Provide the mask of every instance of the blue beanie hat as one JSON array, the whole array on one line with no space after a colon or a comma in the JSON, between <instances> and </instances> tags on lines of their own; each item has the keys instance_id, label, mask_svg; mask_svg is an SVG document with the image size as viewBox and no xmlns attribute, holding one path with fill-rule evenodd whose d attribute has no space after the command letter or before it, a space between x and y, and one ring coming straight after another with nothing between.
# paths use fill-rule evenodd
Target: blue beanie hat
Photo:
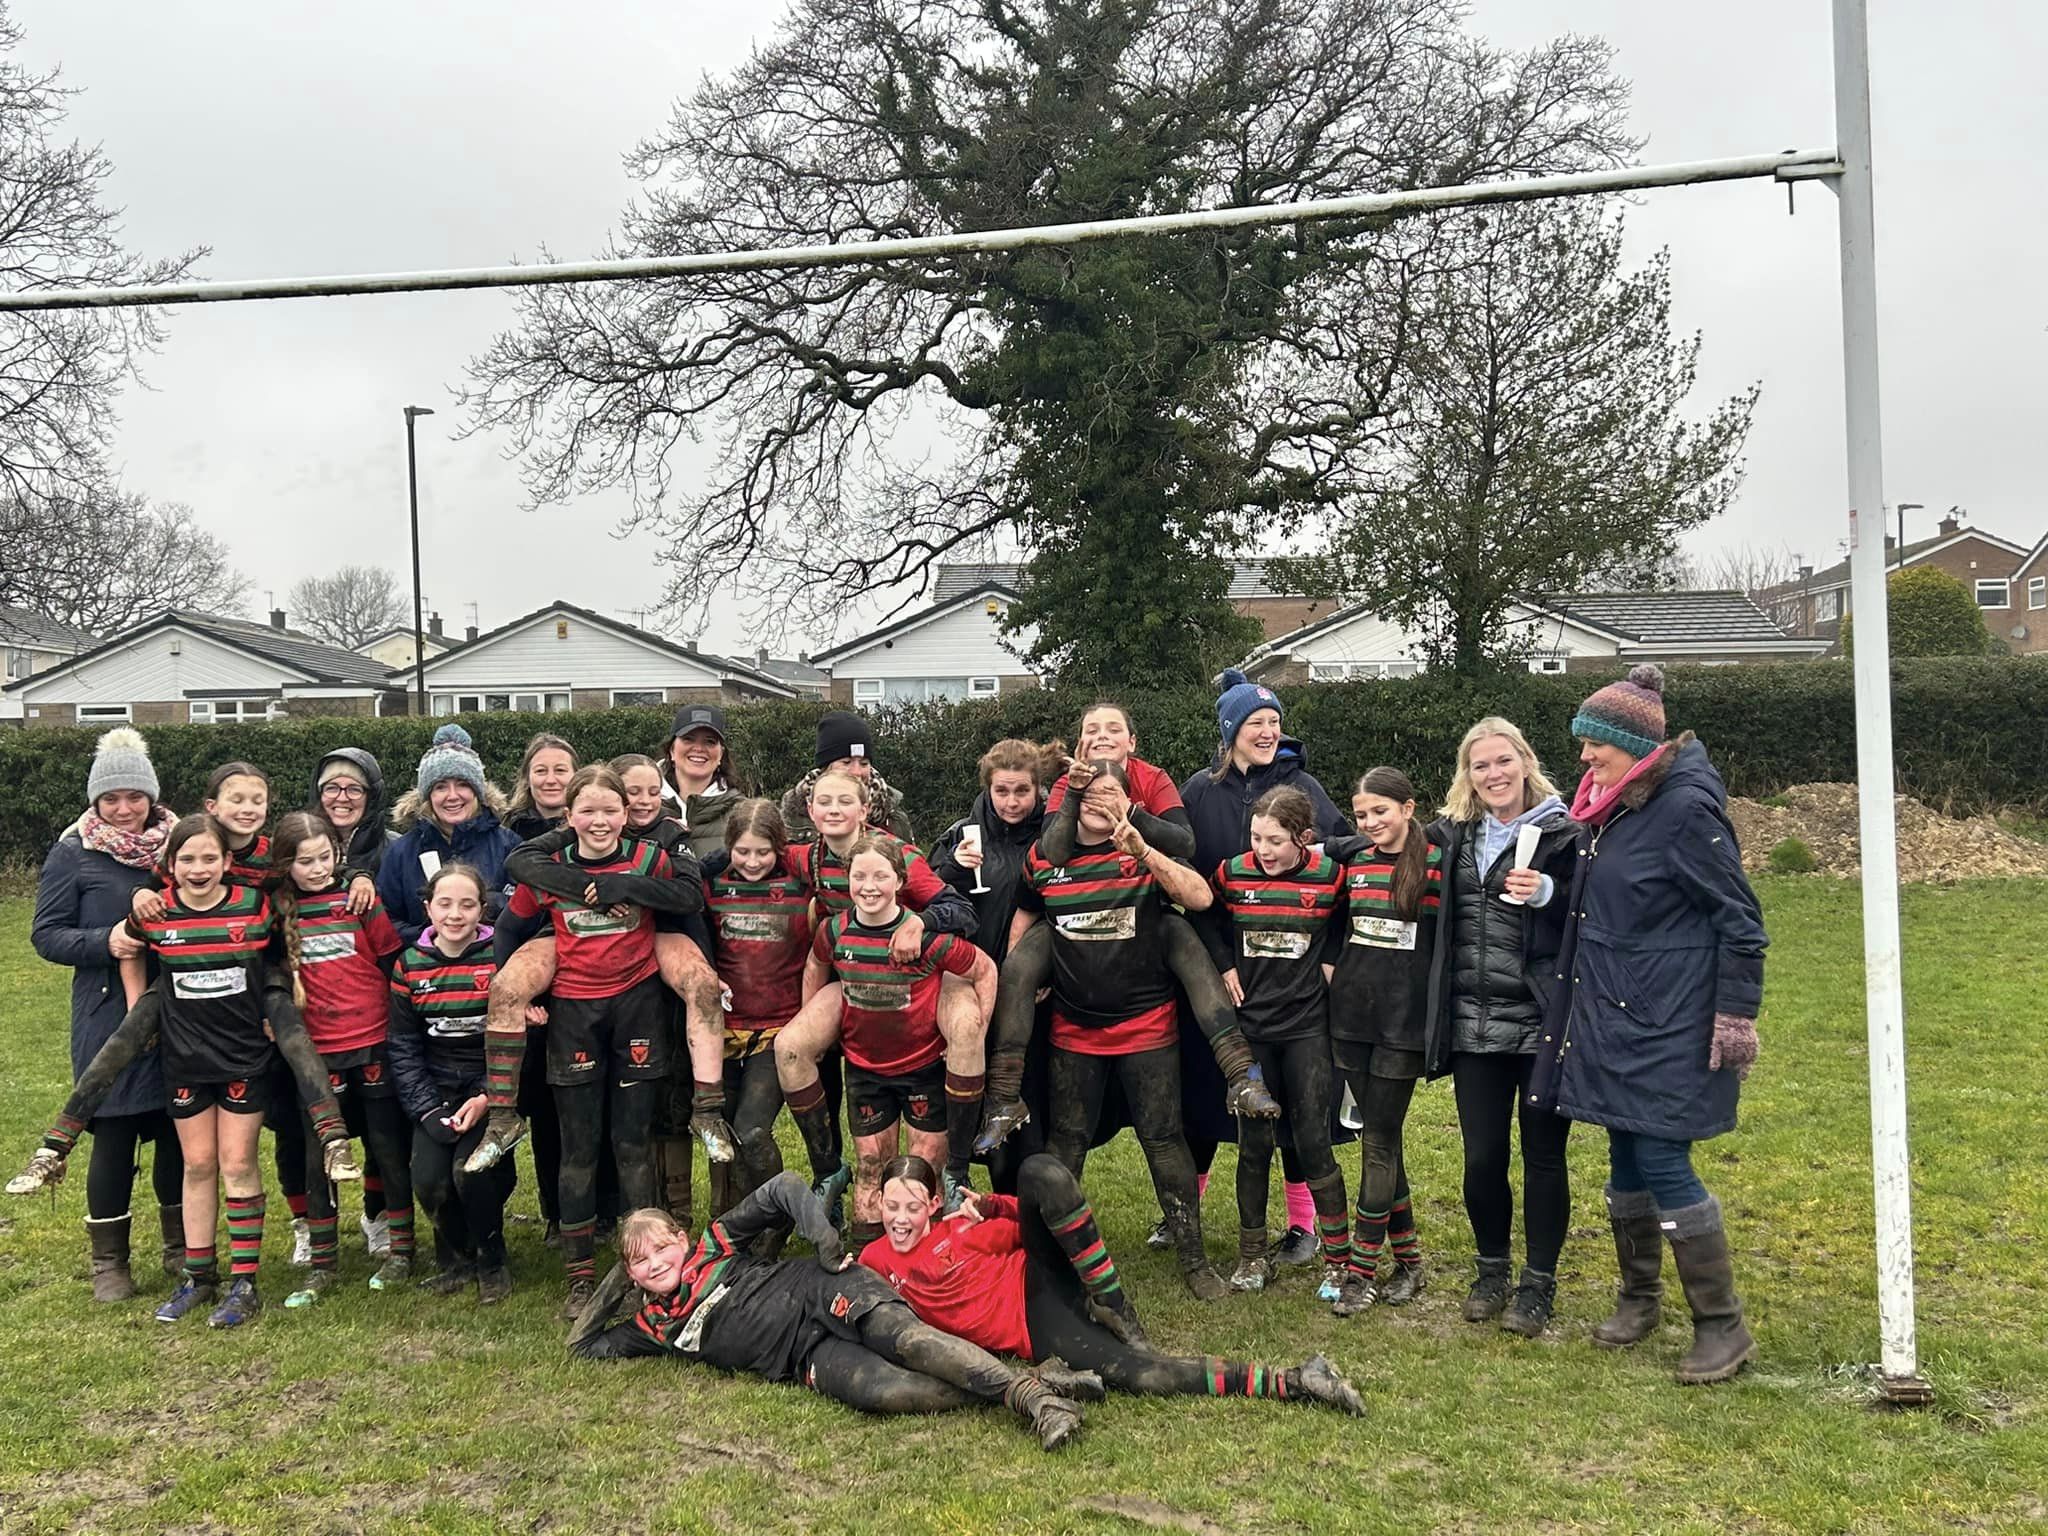
<instances>
[{"instance_id":1,"label":"blue beanie hat","mask_svg":"<svg viewBox=\"0 0 2048 1536\"><path fill-rule=\"evenodd\" d=\"M435 784L451 778L471 784L480 802L485 794L485 779L481 759L473 748L471 736L460 725L451 722L438 729L428 750L420 760L417 778L417 790L422 797L428 795Z\"/></svg>"},{"instance_id":2,"label":"blue beanie hat","mask_svg":"<svg viewBox=\"0 0 2048 1536\"><path fill-rule=\"evenodd\" d=\"M1280 714L1282 708L1280 699L1270 688L1249 681L1243 672L1229 668L1215 680L1221 692L1217 702L1217 711L1222 743L1226 751L1232 746L1246 719L1258 710L1269 708Z\"/></svg>"}]
</instances>

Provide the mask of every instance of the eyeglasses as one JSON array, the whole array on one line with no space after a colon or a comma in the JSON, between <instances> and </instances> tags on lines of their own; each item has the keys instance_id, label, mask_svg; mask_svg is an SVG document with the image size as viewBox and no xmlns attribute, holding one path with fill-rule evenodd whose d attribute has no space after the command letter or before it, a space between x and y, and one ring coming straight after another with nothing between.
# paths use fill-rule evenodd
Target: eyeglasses
<instances>
[{"instance_id":1,"label":"eyeglasses","mask_svg":"<svg viewBox=\"0 0 2048 1536\"><path fill-rule=\"evenodd\" d=\"M361 786L345 781L336 780L320 786L320 795L322 799L360 800L366 797L366 790Z\"/></svg>"}]
</instances>

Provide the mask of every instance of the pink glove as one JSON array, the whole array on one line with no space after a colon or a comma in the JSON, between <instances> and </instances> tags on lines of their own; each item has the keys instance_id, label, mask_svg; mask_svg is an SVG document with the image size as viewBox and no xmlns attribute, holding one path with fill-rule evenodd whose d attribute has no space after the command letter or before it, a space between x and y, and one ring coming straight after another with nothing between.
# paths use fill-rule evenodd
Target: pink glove
<instances>
[{"instance_id":1,"label":"pink glove","mask_svg":"<svg viewBox=\"0 0 2048 1536\"><path fill-rule=\"evenodd\" d=\"M1754 1019L1718 1013L1714 1017L1713 1033L1709 1061L1710 1070L1734 1069L1740 1080L1746 1080L1759 1054L1759 1042Z\"/></svg>"}]
</instances>

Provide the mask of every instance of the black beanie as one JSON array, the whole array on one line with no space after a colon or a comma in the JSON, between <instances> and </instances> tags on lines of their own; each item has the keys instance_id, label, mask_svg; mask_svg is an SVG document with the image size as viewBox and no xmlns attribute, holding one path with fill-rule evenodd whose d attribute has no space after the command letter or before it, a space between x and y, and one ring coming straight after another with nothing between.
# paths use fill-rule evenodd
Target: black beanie
<instances>
[{"instance_id":1,"label":"black beanie","mask_svg":"<svg viewBox=\"0 0 2048 1536\"><path fill-rule=\"evenodd\" d=\"M871 758L871 745L867 722L860 714L849 711L833 711L823 716L818 723L815 765L821 768L848 757Z\"/></svg>"}]
</instances>

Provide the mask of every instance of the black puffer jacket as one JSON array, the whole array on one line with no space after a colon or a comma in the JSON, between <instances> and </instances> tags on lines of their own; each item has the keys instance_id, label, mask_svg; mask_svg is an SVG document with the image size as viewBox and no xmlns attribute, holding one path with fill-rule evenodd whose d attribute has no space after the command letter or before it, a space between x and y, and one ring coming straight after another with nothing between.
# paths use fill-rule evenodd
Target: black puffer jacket
<instances>
[{"instance_id":1,"label":"black puffer jacket","mask_svg":"<svg viewBox=\"0 0 2048 1536\"><path fill-rule=\"evenodd\" d=\"M974 943L999 964L1006 956L1011 919L1016 910L1026 852L1039 836L1044 819L1044 798L1019 824L1008 824L991 808L986 791L977 796L972 812L949 827L931 850L929 861L935 873L974 906L977 917ZM977 823L982 829L983 860L980 873L987 891L975 893L976 872L962 867L954 857L964 828Z\"/></svg>"},{"instance_id":2,"label":"black puffer jacket","mask_svg":"<svg viewBox=\"0 0 2048 1536\"><path fill-rule=\"evenodd\" d=\"M1433 1076L1449 1071L1451 1054L1525 1054L1534 1052L1548 1002L1576 858L1577 825L1559 803L1533 822L1542 834L1531 867L1551 877L1554 889L1547 905L1537 909L1501 901L1506 876L1513 865L1512 847L1503 851L1483 878L1478 871L1479 824L1442 819L1428 827L1429 838L1444 849L1442 904L1431 975L1426 1066Z\"/></svg>"}]
</instances>

